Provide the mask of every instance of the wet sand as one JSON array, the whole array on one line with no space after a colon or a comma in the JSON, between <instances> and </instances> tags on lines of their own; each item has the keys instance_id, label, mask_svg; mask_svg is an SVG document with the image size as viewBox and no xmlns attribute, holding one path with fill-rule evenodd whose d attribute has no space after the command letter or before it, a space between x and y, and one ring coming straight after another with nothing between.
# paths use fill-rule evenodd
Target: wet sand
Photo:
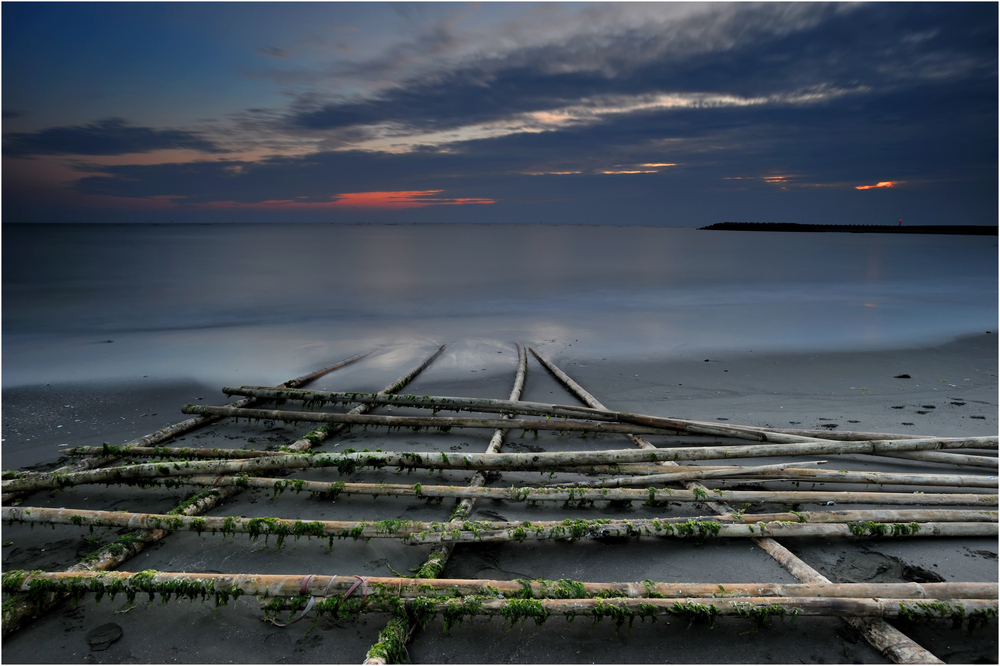
<instances>
[{"instance_id":1,"label":"wet sand","mask_svg":"<svg viewBox=\"0 0 1000 666\"><path fill-rule=\"evenodd\" d=\"M575 355L571 341L534 345L610 408L733 424L950 436L997 434L997 337L990 332L929 347L881 351L780 354L746 352L715 357L589 357ZM137 603L132 609L122 597L59 607L4 641L2 663L360 663L388 617L372 613L356 621L311 617L282 629L262 621L254 600L244 597L216 610L210 602ZM581 617L570 623L554 617L537 627L531 621L510 629L499 619L468 620L444 634L440 619L416 632L408 648L412 663L886 663L886 659L837 618L773 619L758 629L748 620L720 618L711 626L668 617L620 628ZM294 367L285 378L220 377L216 386L148 378L127 384L41 385L3 390L3 467L45 469L57 464L60 445L119 444L185 418L179 410L183 403L224 404L221 385L275 383L312 369ZM703 542L646 539L622 544L593 541L458 545L444 577L575 579L584 581L795 582L794 578L749 541L716 539ZM151 547L120 569L202 572L374 575L387 576L421 566L430 546L406 546L380 538L365 542L288 541L281 549L247 538L176 533ZM834 582L887 582L912 580L997 581L997 540L992 538L917 538L906 540L787 539L784 544ZM264 491L244 491L209 515L276 516L309 519L446 520L452 506L402 498L341 497L335 501L287 493L274 500ZM513 345L474 340L450 342L444 354L405 390L409 393L507 398L517 358ZM113 529L3 526L3 569L64 569L119 533ZM80 486L53 493L34 493L26 504L164 513L193 492L182 489L136 491L122 487ZM949 663L997 662L996 621L970 635L947 621L918 624L893 621L906 634ZM443 435L354 431L326 442L322 450L356 449L482 451L491 432L457 429ZM479 502L473 520L641 517L710 514L705 506L574 508ZM310 388L377 391L414 365L432 346L399 347L320 378ZM177 445L266 448L293 442L307 428L239 423L208 427L177 439ZM605 449L627 447L625 438L510 433L506 451ZM841 469L944 472L953 469L932 463L859 456L825 457ZM576 405L576 401L531 357L523 399ZM88 634L110 622L121 628L121 637L108 644L88 640ZM357 473L344 480L401 482L397 473L384 471ZM537 474L502 474L490 482L501 487L539 479ZM295 474L297 478L336 479L336 472L317 470ZM426 473L402 474L403 483L427 482ZM447 483L465 484L467 474L447 472ZM995 470L967 468L965 474L997 475Z\"/></svg>"}]
</instances>

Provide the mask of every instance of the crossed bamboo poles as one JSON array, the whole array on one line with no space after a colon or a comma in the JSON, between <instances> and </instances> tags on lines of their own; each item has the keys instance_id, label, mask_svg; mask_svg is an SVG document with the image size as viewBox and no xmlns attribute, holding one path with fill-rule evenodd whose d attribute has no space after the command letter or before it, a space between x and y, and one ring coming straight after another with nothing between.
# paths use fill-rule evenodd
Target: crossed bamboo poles
<instances>
[{"instance_id":1,"label":"crossed bamboo poles","mask_svg":"<svg viewBox=\"0 0 1000 666\"><path fill-rule=\"evenodd\" d=\"M215 457L253 455L257 460L200 463L185 461L182 468L175 459L170 464L154 463L156 474L176 478L177 482L240 488L269 482L277 489L277 483L284 483L285 489L306 490L313 492L369 492L373 484L355 484L270 480L244 476L216 477L212 483L207 482L208 477L190 476L197 470L214 473L225 470L236 473L255 472L264 469L316 466L299 464L302 458L293 454L319 443L345 425L384 425L400 427L435 427L439 428L512 426L530 430L546 429L566 431L584 431L629 432L634 442L647 452L656 449L637 436L635 432L663 434L664 428L673 433L722 436L759 441L804 445L805 449L787 449L777 444L766 444L772 455L788 455L817 452L826 453L860 452L881 453L946 448L996 448L996 438L916 438L908 435L888 436L871 433L837 433L836 438L845 444L835 449L825 448L834 437L825 432L803 431L782 431L653 417L608 411L574 382L536 352L531 350L543 365L551 371L575 394L589 404L590 408L544 405L516 402L517 384L510 401L472 401L468 399L389 395L389 391L401 388L403 379L379 394L308 392L261 388L225 389L227 395L245 395L245 400L223 408L187 408L200 413L195 419L215 419L227 416L281 420L329 421L297 442L286 452L261 456L259 452L213 451ZM649 521L592 521L590 525L550 523L508 525L466 521L473 500L502 489L483 488L480 471L478 484L475 478L468 488L440 487L398 487L387 489L388 493L405 494L409 491L419 497L446 496L462 498L463 502L450 521L441 527L436 524L387 526L356 521L349 525L318 521L283 521L276 519L249 521L232 517L206 519L175 516L131 516L117 513L115 518L124 524L213 531L217 529L233 532L242 531L254 535L295 536L321 536L337 537L372 538L383 536L400 537L415 543L439 542L444 545L433 553L427 564L435 564L431 569L440 574L452 546L456 542L479 540L522 540L526 538L578 538L584 535L599 538L615 535L640 536L645 535L708 536L750 536L762 544L773 540L760 538L753 523L761 533L789 535L796 531L820 530L812 533L864 536L864 529L876 529L875 535L893 534L897 536L943 533L956 529L982 530L984 526L996 533L996 511L935 512L932 510L904 510L879 514L839 512L800 512L748 516L711 502L706 502L723 513L714 520L687 519L683 522L675 519L653 519ZM765 454L763 448L713 447L698 447L697 452L664 456L657 450L648 457L622 456L619 451L598 453L598 457L582 458L593 472L604 466L604 471L645 468L646 476L618 477L613 485L630 485L681 479L681 475L688 475L688 490L683 499L705 502L708 497L707 490L690 479L690 474L723 477L749 473L766 476L769 472L817 474L827 470L777 469L773 466L758 466L754 468L718 467L713 469L678 471L673 459L703 460L733 457L739 455L754 457ZM402 458L391 454L339 454L335 457L323 454L311 457L325 466L350 461L352 465L367 464L378 467L392 463L402 467L450 467L462 469L490 468L484 461L497 450L505 428L497 428L487 456L477 459L480 464L471 464L475 454L464 454L459 465L453 465L447 454L420 454L435 459L414 464L411 453L410 464L401 464ZM650 502L666 501L667 497L656 497L661 491L655 488L648 491L608 490L606 486L590 496L583 494L591 491L582 488L510 489L505 499L512 500L532 498L555 499L582 502L600 499L638 499L636 492L645 495ZM422 418L406 417L367 417L359 416L372 406L379 404L428 407L437 410L497 411L503 415L503 420ZM867 482L937 483L954 486L991 487L988 483L983 484L980 477L965 475L894 475L863 473L849 473L843 470L835 473L844 482L856 482L862 478ZM255 399L282 401L289 399L302 400L306 403L334 402L361 403L347 415L320 416L317 412L290 412L279 410L249 410L246 402ZM55 487L97 480L101 471L60 473L52 475L28 475L24 478L5 481L5 488L23 490L45 486L36 484L55 481ZM191 449L175 449L167 447L148 447L149 442L136 442L129 446L73 451L82 454L183 456L196 455ZM942 492L938 497L906 495L906 504L935 504L944 498L944 503L961 504L996 503L996 496L961 493L950 499ZM895 644L887 653L897 660L916 659L925 661L933 657L914 644L897 636L889 636ZM111 524L102 521L113 519L98 512L63 512L60 520L75 524ZM777 497L797 497L804 501L816 500L815 497L792 495L747 496L725 495L726 491L713 491L712 499L736 501L779 501ZM566 469L580 472L579 458L559 461L547 459L549 454L534 454L533 464L545 456L544 462L533 468ZM797 577L811 578L810 570L775 551L775 557L786 566L798 571ZM883 504L890 494L884 493L853 494L860 500L875 501L875 495ZM135 465L128 469L137 471L127 478L141 478L154 467ZM405 622L388 625L386 632L407 635ZM884 633L884 628L877 623L863 621L868 628L866 635ZM512 418L515 412L547 417L547 421L519 419ZM52 522L59 519L53 514L45 514L34 508L34 519ZM936 452L948 462L970 464L954 454ZM868 524L867 528L852 526L847 522L830 525L825 521L849 521L853 518ZM3 510L6 519L26 519L25 513ZM519 383L523 386L523 351L519 347ZM835 614L872 615L870 611L860 610L856 613L847 613L843 604ZM369 653L370 663L384 663L376 653L377 645ZM984 456L971 456L982 460L971 463L981 466L997 459ZM671 501L679 501L677 495L686 492L663 490ZM671 472L648 474L663 464L671 467ZM437 349L411 376L426 366L441 349ZM939 531L934 518L944 518L945 531ZM523 458L507 458L503 464L528 462ZM578 612L582 607L563 605L570 613ZM875 521L894 521L891 527L873 528L887 523ZM836 496L844 503L848 502L847 493ZM503 614L502 607L491 601L497 613ZM586 419L587 423L570 423L569 419ZM114 482L124 481L120 473L114 476ZM715 521L731 521L735 524L723 525ZM612 456L607 461L600 458L605 454ZM575 536L572 530L585 530ZM790 524L795 518L800 524ZM995 610L995 590L992 596ZM548 422L553 417L559 418L554 422ZM209 451L196 454L207 456ZM612 498L608 492L617 494ZM387 484L378 484L383 489Z\"/></svg>"},{"instance_id":2,"label":"crossed bamboo poles","mask_svg":"<svg viewBox=\"0 0 1000 666\"><path fill-rule=\"evenodd\" d=\"M104 571L115 568L144 550L146 546L161 540L171 533L167 529L145 529L122 536L99 549L69 570L72 571ZM37 616L63 599L63 594L51 593L29 601L22 596L4 604L2 615L2 629L4 637L16 631L32 618ZM200 415L164 428L127 443L123 448L153 446L219 420L222 418ZM221 502L238 494L244 488L237 486L232 486L193 496L174 509L178 515L191 516L205 513ZM310 373L284 382L277 388L298 388L322 376L369 356L373 352L369 350ZM423 361L380 392L384 394L402 388L427 367L444 349L443 344L428 355ZM104 454L94 457L87 457L76 464L57 469L55 474L98 468L116 461L120 456L116 454ZM319 444L336 431L332 426L315 430L291 445L290 450L304 451ZM249 407L257 402L256 398L248 397L234 404ZM4 492L2 500L6 502L20 497L18 492ZM367 411L367 406L358 406L355 413Z\"/></svg>"},{"instance_id":3,"label":"crossed bamboo poles","mask_svg":"<svg viewBox=\"0 0 1000 666\"><path fill-rule=\"evenodd\" d=\"M854 615L843 618L860 631L867 642L897 663L943 663L942 661L880 618L870 619ZM828 584L832 582L812 568L771 537L753 538L754 543L760 547L779 564L800 581ZM536 358L568 389L584 403L596 409L607 409L599 401L565 373L533 349L530 349ZM711 502L707 504L716 513L734 513L732 507L722 503ZM630 439L641 449L646 450L653 448L651 444L637 435L629 435ZM684 484L691 489L698 488L705 492L705 487L695 481L689 481Z\"/></svg>"}]
</instances>

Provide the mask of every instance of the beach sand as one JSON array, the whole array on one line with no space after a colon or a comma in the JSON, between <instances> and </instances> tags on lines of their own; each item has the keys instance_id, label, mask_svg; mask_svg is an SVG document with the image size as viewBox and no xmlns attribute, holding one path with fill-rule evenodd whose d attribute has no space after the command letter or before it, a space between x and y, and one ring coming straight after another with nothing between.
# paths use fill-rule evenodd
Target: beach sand
<instances>
[{"instance_id":1,"label":"beach sand","mask_svg":"<svg viewBox=\"0 0 1000 666\"><path fill-rule=\"evenodd\" d=\"M998 432L997 334L985 332L930 347L892 350L782 354L745 352L708 357L577 357L571 340L533 345L612 409L733 424L950 436L994 435ZM264 623L253 599L244 597L216 610L211 602L136 603L134 609L121 597L58 607L3 641L2 663L361 663L388 616L371 613L358 620L310 617L284 628ZM440 619L417 631L407 649L412 663L887 663L851 626L836 618L772 619L759 629L749 620L720 618L711 626L670 617L621 627L579 616L572 624L554 617L538 627L532 621L510 628L499 619L469 619L444 634ZM224 404L219 388L228 384L273 384L313 369L292 367L286 377L220 377L217 385L147 379L126 384L73 384L3 389L3 469L50 469L58 464L60 445L119 444L186 418L179 410L184 403ZM694 541L644 539L627 543L534 542L458 545L443 577L575 579L584 581L795 582L794 578L751 542L742 539ZM289 541L281 548L248 538L174 533L122 566L122 570L360 575L387 576L421 566L430 548L376 539L366 542ZM997 582L996 538L835 539L785 539L786 546L834 582L930 580ZM286 493L273 501L267 491L246 491L211 511L210 515L275 516L309 519L446 520L452 506L404 498L339 497L336 501ZM514 345L476 340L449 343L443 355L405 389L407 393L507 398L517 360ZM3 569L64 569L119 533L107 528L3 526ZM29 505L166 512L195 490L133 490L123 487L81 486L26 498ZM949 663L997 663L996 620L971 635L947 622L893 624ZM357 449L483 451L491 433L484 430L454 430L444 435L355 431L328 441L322 450ZM710 514L705 506L574 508L479 502L471 518L520 520ZM317 380L309 388L368 391L382 389L434 348L420 345L383 352ZM263 448L294 442L307 428L242 422L209 427L176 439L177 445ZM536 437L509 432L505 451L626 448L631 444L622 436L593 438L541 433ZM839 469L950 472L944 465L854 455L824 457ZM531 357L523 399L574 405L578 403ZM345 479L429 483L426 473L362 472ZM110 644L88 644L88 633L110 622L122 628L122 637ZM501 475L491 483L503 487L540 478L527 473ZM336 471L296 472L296 478L337 480ZM448 472L433 479L463 485L468 475ZM964 474L996 475L996 469L966 468Z\"/></svg>"}]
</instances>

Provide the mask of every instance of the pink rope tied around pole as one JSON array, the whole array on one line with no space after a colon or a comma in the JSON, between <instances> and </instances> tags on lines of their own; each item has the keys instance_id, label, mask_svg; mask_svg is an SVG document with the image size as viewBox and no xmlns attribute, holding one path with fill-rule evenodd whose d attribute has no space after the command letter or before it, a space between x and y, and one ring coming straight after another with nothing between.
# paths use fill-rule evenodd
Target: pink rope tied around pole
<instances>
[{"instance_id":1,"label":"pink rope tied around pole","mask_svg":"<svg viewBox=\"0 0 1000 666\"><path fill-rule=\"evenodd\" d=\"M344 596L345 598L349 597L356 588L361 585L365 597L369 596L367 581L370 577L355 576L358 580L348 589Z\"/></svg>"}]
</instances>

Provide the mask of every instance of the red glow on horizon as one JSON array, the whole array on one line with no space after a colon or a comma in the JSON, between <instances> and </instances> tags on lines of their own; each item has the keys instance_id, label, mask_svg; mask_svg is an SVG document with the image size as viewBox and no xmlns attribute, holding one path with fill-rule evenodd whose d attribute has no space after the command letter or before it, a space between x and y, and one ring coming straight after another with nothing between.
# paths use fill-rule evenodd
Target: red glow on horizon
<instances>
[{"instance_id":1,"label":"red glow on horizon","mask_svg":"<svg viewBox=\"0 0 1000 666\"><path fill-rule=\"evenodd\" d=\"M863 190L878 188L887 188L894 187L899 181L881 181L874 185L858 186L854 189Z\"/></svg>"},{"instance_id":2,"label":"red glow on horizon","mask_svg":"<svg viewBox=\"0 0 1000 666\"><path fill-rule=\"evenodd\" d=\"M444 190L427 190L425 191L386 191L349 193L339 194L331 201L275 200L248 203L231 201L210 202L199 206L204 208L229 209L283 210L314 210L343 208L396 209L415 208L436 205L494 204L495 200L484 198L457 198L437 197Z\"/></svg>"},{"instance_id":3,"label":"red glow on horizon","mask_svg":"<svg viewBox=\"0 0 1000 666\"><path fill-rule=\"evenodd\" d=\"M337 195L337 199L331 203L336 206L345 207L376 208L407 208L439 205L493 204L495 200L482 198L461 198L457 199L437 197L443 190L429 190L425 191L400 191L348 193Z\"/></svg>"}]
</instances>

